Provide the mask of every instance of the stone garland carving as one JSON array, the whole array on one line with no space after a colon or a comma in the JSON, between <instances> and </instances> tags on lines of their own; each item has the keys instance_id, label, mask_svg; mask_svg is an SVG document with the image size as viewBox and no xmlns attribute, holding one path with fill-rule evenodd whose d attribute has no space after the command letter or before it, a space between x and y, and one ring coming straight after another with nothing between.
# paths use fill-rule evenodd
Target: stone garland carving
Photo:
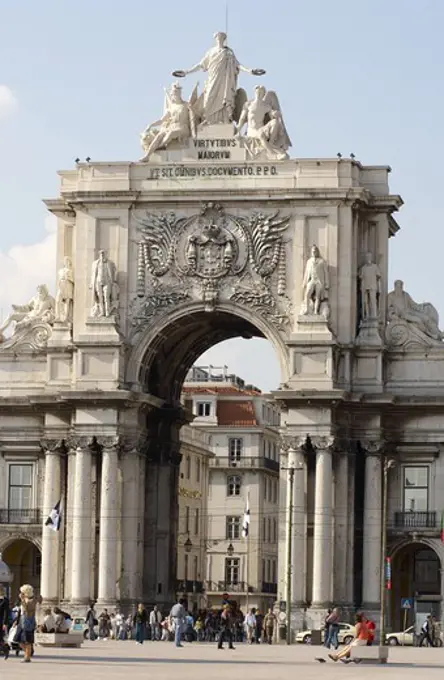
<instances>
[{"instance_id":1,"label":"stone garland carving","mask_svg":"<svg viewBox=\"0 0 444 680\"><path fill-rule=\"evenodd\" d=\"M0 327L0 349L7 349L36 351L44 349L52 332L52 327L55 317L55 299L50 295L46 284L40 284L37 288L37 293L26 305L12 305L13 311L8 316ZM3 332L13 324L14 325L11 337L6 339Z\"/></svg>"},{"instance_id":2,"label":"stone garland carving","mask_svg":"<svg viewBox=\"0 0 444 680\"><path fill-rule=\"evenodd\" d=\"M303 283L303 289L304 301L301 312L305 316L321 316L328 321L329 313L328 295L329 291L329 277L328 264L322 257L317 245L313 245L311 251L311 256L308 260L306 265Z\"/></svg>"},{"instance_id":3,"label":"stone garland carving","mask_svg":"<svg viewBox=\"0 0 444 680\"><path fill-rule=\"evenodd\" d=\"M73 317L74 285L74 278L71 258L65 256L63 267L59 270L58 277L58 287L55 302L55 321L66 324L68 323L72 323Z\"/></svg>"},{"instance_id":4,"label":"stone garland carving","mask_svg":"<svg viewBox=\"0 0 444 680\"><path fill-rule=\"evenodd\" d=\"M439 328L439 316L435 307L430 303L416 303L404 289L403 281L397 280L394 284L394 290L387 295L387 316L386 339L388 345L392 347L409 348L428 346L442 346L444 334Z\"/></svg>"},{"instance_id":5,"label":"stone garland carving","mask_svg":"<svg viewBox=\"0 0 444 680\"><path fill-rule=\"evenodd\" d=\"M92 303L91 316L97 318L103 318L110 317L118 311L118 306L119 288L117 282L116 266L107 256L105 250L99 250L99 257L92 263L90 288L92 291Z\"/></svg>"},{"instance_id":6,"label":"stone garland carving","mask_svg":"<svg viewBox=\"0 0 444 680\"><path fill-rule=\"evenodd\" d=\"M165 309L187 301L202 300L207 311L213 311L221 298L246 305L258 312L279 328L283 328L289 321L290 301L285 295L285 250L282 235L289 225L290 216L280 216L278 212L269 215L259 212L247 216L227 215L219 204L210 203L204 205L200 213L187 218L177 216L173 213L158 215L134 216L142 235L138 247L137 299L131 302L132 322L136 332ZM274 296L273 288L278 288L278 299Z\"/></svg>"}]
</instances>

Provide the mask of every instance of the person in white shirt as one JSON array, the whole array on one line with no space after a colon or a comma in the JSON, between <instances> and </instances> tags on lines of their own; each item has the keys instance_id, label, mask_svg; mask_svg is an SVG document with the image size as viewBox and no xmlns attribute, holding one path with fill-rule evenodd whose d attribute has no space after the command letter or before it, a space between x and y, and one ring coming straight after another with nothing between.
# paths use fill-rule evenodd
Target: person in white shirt
<instances>
[{"instance_id":1,"label":"person in white shirt","mask_svg":"<svg viewBox=\"0 0 444 680\"><path fill-rule=\"evenodd\" d=\"M157 606L154 606L153 610L150 612L149 621L151 633L151 640L156 641L160 640L160 624L162 620L162 616L160 611L159 611Z\"/></svg>"},{"instance_id":2,"label":"person in white shirt","mask_svg":"<svg viewBox=\"0 0 444 680\"><path fill-rule=\"evenodd\" d=\"M256 625L256 621L255 610L253 609L245 616L244 624L246 629L247 637L247 643L252 644L254 636Z\"/></svg>"}]
</instances>

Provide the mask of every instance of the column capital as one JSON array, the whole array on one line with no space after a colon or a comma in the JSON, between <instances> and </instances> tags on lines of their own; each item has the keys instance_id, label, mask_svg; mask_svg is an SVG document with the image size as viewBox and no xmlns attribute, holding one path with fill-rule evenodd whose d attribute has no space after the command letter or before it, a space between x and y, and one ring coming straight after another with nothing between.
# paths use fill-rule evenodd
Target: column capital
<instances>
[{"instance_id":1,"label":"column capital","mask_svg":"<svg viewBox=\"0 0 444 680\"><path fill-rule=\"evenodd\" d=\"M91 453L96 453L99 449L96 438L93 436L74 435L74 436L69 437L66 441L67 446L70 451L75 451L79 449L83 450L87 450Z\"/></svg>"},{"instance_id":2,"label":"column capital","mask_svg":"<svg viewBox=\"0 0 444 680\"><path fill-rule=\"evenodd\" d=\"M310 436L310 443L315 451L325 451L329 453L333 453L340 450L340 440L336 437L332 435L316 435L314 436Z\"/></svg>"},{"instance_id":3,"label":"column capital","mask_svg":"<svg viewBox=\"0 0 444 680\"><path fill-rule=\"evenodd\" d=\"M114 436L103 436L97 437L99 438L94 437L97 447L102 451L111 451L115 450L118 454L120 452L122 445L122 440L120 436L112 435Z\"/></svg>"},{"instance_id":4,"label":"column capital","mask_svg":"<svg viewBox=\"0 0 444 680\"><path fill-rule=\"evenodd\" d=\"M307 435L299 435L283 433L280 436L280 447L283 452L287 453L291 450L303 453L307 452Z\"/></svg>"},{"instance_id":5,"label":"column capital","mask_svg":"<svg viewBox=\"0 0 444 680\"><path fill-rule=\"evenodd\" d=\"M59 455L65 455L68 451L68 447L64 439L53 439L45 438L40 440L40 446L45 455L52 455L50 454Z\"/></svg>"},{"instance_id":6,"label":"column capital","mask_svg":"<svg viewBox=\"0 0 444 680\"><path fill-rule=\"evenodd\" d=\"M361 449L369 456L383 456L387 451L388 446L388 442L384 439L360 439L359 442Z\"/></svg>"}]
</instances>

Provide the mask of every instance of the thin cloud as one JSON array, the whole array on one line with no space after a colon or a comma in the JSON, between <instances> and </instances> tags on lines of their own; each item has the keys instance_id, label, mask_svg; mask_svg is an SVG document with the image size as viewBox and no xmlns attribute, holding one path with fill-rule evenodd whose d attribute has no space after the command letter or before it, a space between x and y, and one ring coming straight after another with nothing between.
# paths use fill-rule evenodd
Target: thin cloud
<instances>
[{"instance_id":1,"label":"thin cloud","mask_svg":"<svg viewBox=\"0 0 444 680\"><path fill-rule=\"evenodd\" d=\"M45 228L46 234L41 241L31 245L16 245L6 252L0 251L0 268L2 284L0 288L0 318L4 318L10 313L12 304L26 304L35 293L37 285L43 283L47 284L50 291L54 292L55 282L56 234L56 219L50 215L45 222Z\"/></svg>"},{"instance_id":2,"label":"thin cloud","mask_svg":"<svg viewBox=\"0 0 444 680\"><path fill-rule=\"evenodd\" d=\"M17 110L18 106L18 101L14 93L8 86L0 84L0 119L5 118L12 114Z\"/></svg>"}]
</instances>

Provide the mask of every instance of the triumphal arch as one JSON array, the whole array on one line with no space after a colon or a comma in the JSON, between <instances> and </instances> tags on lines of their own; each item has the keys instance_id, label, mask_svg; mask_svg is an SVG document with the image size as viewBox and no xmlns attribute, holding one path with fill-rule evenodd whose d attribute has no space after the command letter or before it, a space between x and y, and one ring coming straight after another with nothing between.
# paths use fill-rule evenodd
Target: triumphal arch
<instances>
[{"instance_id":1,"label":"triumphal arch","mask_svg":"<svg viewBox=\"0 0 444 680\"><path fill-rule=\"evenodd\" d=\"M400 282L388 282L388 241L399 229L394 216L403 202L389 191L389 166L365 166L353 158L297 159L298 131L293 125L295 157L277 94L263 85L264 70L241 66L222 33L215 35L215 44L194 67L175 72L166 93L163 115L141 132L142 157L133 161L78 162L74 168L60 172L60 196L45 203L58 220L56 296L51 297L52 272L42 272L42 285L27 305L15 306L0 330L0 426L1 466L27 456L36 461L43 519L60 497L66 518L59 533L40 526L32 539L42 550L41 592L46 601L64 600L81 609L93 597L103 605L130 605L138 601L168 603L174 598L179 428L191 418L180 404L181 385L190 366L207 348L229 337L264 337L273 344L281 366L275 395L282 407L282 469L278 600L286 597L287 468L294 468L291 592L295 622L305 614L315 624L332 601L347 608L361 602L370 612L379 609L380 593L382 477L387 454L398 464L389 476L389 518L399 517L389 534L388 550L395 554L410 539L402 513L434 510L432 497L406 509L401 498L403 464L435 470L441 453L444 374L444 349L436 309L430 304L416 304ZM418 520L415 541L443 557L437 536ZM203 91L190 85L188 74L200 70L206 73ZM14 530L3 527L3 547L14 538Z\"/></svg>"}]
</instances>

